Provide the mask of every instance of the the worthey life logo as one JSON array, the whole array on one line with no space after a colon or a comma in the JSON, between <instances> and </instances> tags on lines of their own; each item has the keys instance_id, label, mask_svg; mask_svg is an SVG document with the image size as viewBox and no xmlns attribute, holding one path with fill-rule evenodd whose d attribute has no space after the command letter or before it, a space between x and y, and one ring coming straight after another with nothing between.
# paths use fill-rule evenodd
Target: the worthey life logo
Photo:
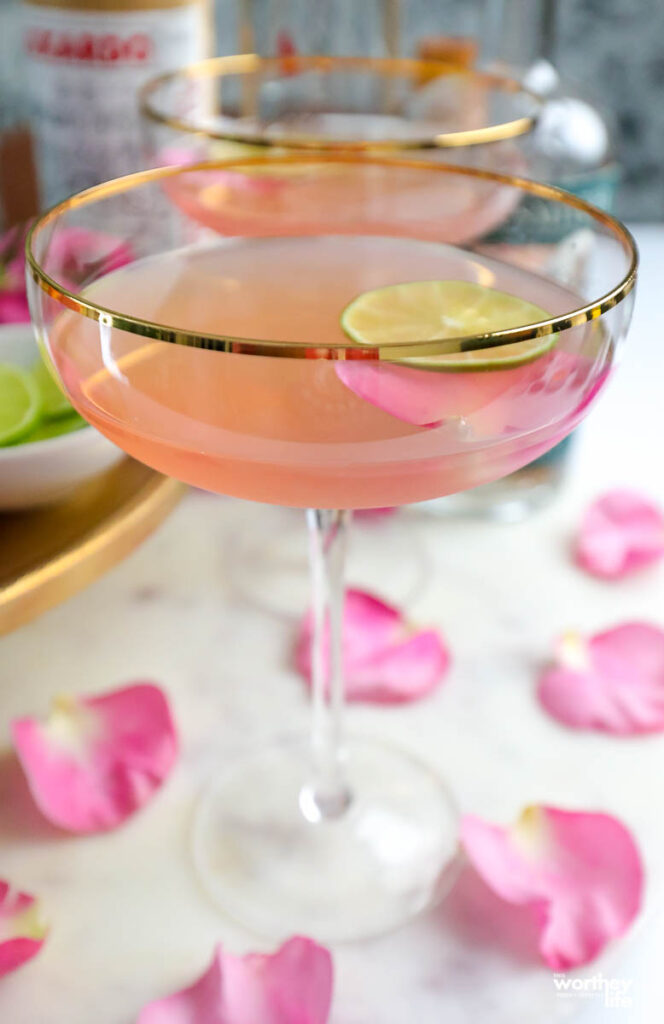
<instances>
[{"instance_id":1,"label":"the worthey life logo","mask_svg":"<svg viewBox=\"0 0 664 1024\"><path fill-rule=\"evenodd\" d=\"M605 1007L618 1009L629 1008L633 1005L633 979L617 977L607 977L600 972L590 977L575 977L562 973L554 973L553 982L557 995L563 998L601 998Z\"/></svg>"}]
</instances>

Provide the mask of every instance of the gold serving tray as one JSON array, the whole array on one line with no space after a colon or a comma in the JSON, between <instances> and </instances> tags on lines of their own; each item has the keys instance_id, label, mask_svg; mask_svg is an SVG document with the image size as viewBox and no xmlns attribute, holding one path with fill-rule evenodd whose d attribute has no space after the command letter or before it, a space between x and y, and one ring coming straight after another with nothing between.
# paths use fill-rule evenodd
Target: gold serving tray
<instances>
[{"instance_id":1,"label":"gold serving tray","mask_svg":"<svg viewBox=\"0 0 664 1024\"><path fill-rule=\"evenodd\" d=\"M13 513L0 513L0 636L26 623L83 588L133 551L161 522L174 507L186 489L182 484L158 474L132 459L126 458L110 470L79 487L60 502L41 508Z\"/></svg>"}]
</instances>

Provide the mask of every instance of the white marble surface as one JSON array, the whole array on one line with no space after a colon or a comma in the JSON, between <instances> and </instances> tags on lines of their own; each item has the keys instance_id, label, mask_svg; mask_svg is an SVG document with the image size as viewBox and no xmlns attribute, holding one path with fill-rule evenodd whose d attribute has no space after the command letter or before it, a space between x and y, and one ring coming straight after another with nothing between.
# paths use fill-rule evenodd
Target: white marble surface
<instances>
[{"instance_id":1,"label":"white marble surface","mask_svg":"<svg viewBox=\"0 0 664 1024\"><path fill-rule=\"evenodd\" d=\"M664 940L664 737L628 740L567 732L545 717L533 698L535 672L557 633L570 626L591 631L634 616L664 622L664 568L611 587L579 574L567 557L570 535L587 500L611 484L635 485L664 501L663 427L664 331L659 312L664 228L638 231L644 259L641 292L623 367L582 433L570 486L557 504L519 527L403 520L376 525L366 547L360 581L397 595L412 585L412 565L428 564L432 570L408 600L411 616L442 627L454 653L454 666L445 685L432 699L403 709L353 708L352 723L420 752L448 779L463 809L506 822L532 801L616 812L634 829L644 852L649 875L646 911L631 935L591 970L633 978L633 1009L608 1011L598 1003L558 998L550 975L533 956L531 936L517 937L522 912L503 907L467 876L438 911L386 939L335 950L336 986L332 1024L539 1024L565 1019L659 1024L663 1016L657 952ZM238 950L261 945L212 910L193 876L188 846L192 812L198 792L214 765L277 731L306 723L306 694L289 665L293 628L288 617L261 612L239 597L235 538L239 529L274 529L283 513L194 493L137 553L83 593L0 642L0 741L8 745L8 721L17 714L44 711L54 692L101 691L141 677L159 680L171 696L183 739L182 759L163 793L127 826L110 835L81 839L63 837L42 824L16 784L16 768L8 752L0 758L0 875L42 896L53 930L41 956L0 983L1 1024L132 1024L144 1002L179 987L200 972L220 938Z\"/></svg>"}]
</instances>

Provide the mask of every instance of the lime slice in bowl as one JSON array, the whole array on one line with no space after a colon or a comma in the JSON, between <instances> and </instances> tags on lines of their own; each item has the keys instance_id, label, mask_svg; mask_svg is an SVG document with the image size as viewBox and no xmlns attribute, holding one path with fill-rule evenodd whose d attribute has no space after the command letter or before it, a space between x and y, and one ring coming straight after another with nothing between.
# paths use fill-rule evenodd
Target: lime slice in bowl
<instances>
[{"instance_id":1,"label":"lime slice in bowl","mask_svg":"<svg viewBox=\"0 0 664 1024\"><path fill-rule=\"evenodd\" d=\"M0 447L17 443L35 427L39 421L41 413L41 398L39 388L29 371L10 364L0 364Z\"/></svg>"},{"instance_id":2,"label":"lime slice in bowl","mask_svg":"<svg viewBox=\"0 0 664 1024\"><path fill-rule=\"evenodd\" d=\"M31 368L31 373L41 396L42 416L48 420L54 420L72 414L73 408L60 387L46 363L40 358Z\"/></svg>"},{"instance_id":3,"label":"lime slice in bowl","mask_svg":"<svg viewBox=\"0 0 664 1024\"><path fill-rule=\"evenodd\" d=\"M346 307L341 316L341 327L354 342L371 347L377 347L482 335L549 319L550 314L532 303L516 296L471 282L450 280L409 282L380 288L362 293ZM397 362L410 366L449 372L510 369L535 360L552 348L556 340L556 333L499 346L462 351L457 353L399 358Z\"/></svg>"}]
</instances>

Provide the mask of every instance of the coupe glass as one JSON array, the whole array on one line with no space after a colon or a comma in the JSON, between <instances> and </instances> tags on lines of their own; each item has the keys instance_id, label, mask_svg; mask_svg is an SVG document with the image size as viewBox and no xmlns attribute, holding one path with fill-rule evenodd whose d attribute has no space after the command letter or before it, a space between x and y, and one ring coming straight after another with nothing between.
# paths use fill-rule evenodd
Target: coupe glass
<instances>
[{"instance_id":1,"label":"coupe glass","mask_svg":"<svg viewBox=\"0 0 664 1024\"><path fill-rule=\"evenodd\" d=\"M284 149L405 153L413 157L441 159L523 175L528 170L520 142L531 132L539 111L539 100L512 79L496 74L487 74L436 61L326 56L258 57L250 54L216 58L158 76L144 87L141 101L148 159L152 166L255 153L281 153ZM298 518L292 511L274 510L265 519L265 531L257 531L250 515L236 531L227 563L236 591L256 606L290 620L300 617L308 596L307 552ZM378 591L387 599L406 607L429 585L430 567L414 533L410 530L407 552L397 568L384 566L378 554L382 545L403 546L408 523L401 515L376 521L355 516L348 543L348 585ZM510 213L497 200L511 201L511 196L486 190L481 197L489 215L497 225ZM442 503L435 501L418 509L436 510ZM467 221L460 223L461 238Z\"/></svg>"},{"instance_id":2,"label":"coupe glass","mask_svg":"<svg viewBox=\"0 0 664 1024\"><path fill-rule=\"evenodd\" d=\"M457 811L444 782L419 758L377 739L345 736L341 638L344 555L349 510L426 500L498 478L547 451L579 423L609 378L630 317L637 264L634 242L620 223L571 195L525 180L433 162L343 154L289 155L150 170L87 190L41 216L28 239L29 292L35 327L74 406L96 427L140 461L196 486L252 500L307 508L313 580L313 720L311 734L271 742L222 768L201 803L195 826L195 862L206 887L221 908L254 931L280 937L297 931L329 941L353 939L392 929L437 900L449 884L457 847ZM402 281L472 282L512 293L545 309L548 315L494 331L489 319L475 335L448 327L422 337L415 328L374 346L351 340L339 326L343 308L360 293ZM512 210L534 201L557 228L550 243L530 239L523 216L493 241L491 209ZM72 279L57 258L64 240L73 245L79 228L101 230L105 251ZM152 228L117 237L110 214L119 194L150 206ZM584 293L571 292L565 277L568 252L578 243L593 253Z\"/></svg>"},{"instance_id":3,"label":"coupe glass","mask_svg":"<svg viewBox=\"0 0 664 1024\"><path fill-rule=\"evenodd\" d=\"M248 54L210 59L154 78L141 90L141 108L147 135L148 155L158 163L225 157L234 151L247 155L247 145L304 150L422 153L430 158L444 151L448 162L458 155L465 165L478 161L494 169L515 170L523 160L512 142L533 130L541 101L518 82L505 76L461 69L450 63L402 59L314 56L264 57Z\"/></svg>"}]
</instances>

